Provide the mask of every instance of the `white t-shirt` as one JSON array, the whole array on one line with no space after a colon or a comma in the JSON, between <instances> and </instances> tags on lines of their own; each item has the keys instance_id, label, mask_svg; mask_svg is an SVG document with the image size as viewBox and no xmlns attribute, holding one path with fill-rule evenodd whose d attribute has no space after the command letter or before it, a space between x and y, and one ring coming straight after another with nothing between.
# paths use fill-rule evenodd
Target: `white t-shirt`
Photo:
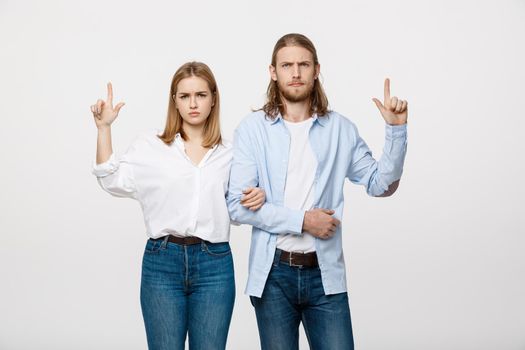
<instances>
[{"instance_id":1,"label":"white t-shirt","mask_svg":"<svg viewBox=\"0 0 525 350\"><path fill-rule=\"evenodd\" d=\"M290 134L290 142L289 157L284 197L284 206L292 209L307 210L311 209L314 201L314 180L317 167L317 160L309 142L309 132L314 119L310 118L306 120L296 123L283 120ZM315 237L304 231L302 236L288 235L279 235L277 239L277 248L290 252L310 252L315 251Z\"/></svg>"},{"instance_id":2,"label":"white t-shirt","mask_svg":"<svg viewBox=\"0 0 525 350\"><path fill-rule=\"evenodd\" d=\"M185 152L184 142L178 133L172 145L167 145L152 132L150 134L139 137L135 140L126 153L119 157L112 155L110 159L104 163L94 166L93 172L97 177L99 183L104 190L115 196L132 198L138 200L143 210L145 224L148 237L157 238L170 234L178 236L196 236L211 242L225 242L229 240L230 220L225 198L228 186L232 155L231 143L224 141L210 149L198 165L193 164Z\"/></svg>"}]
</instances>

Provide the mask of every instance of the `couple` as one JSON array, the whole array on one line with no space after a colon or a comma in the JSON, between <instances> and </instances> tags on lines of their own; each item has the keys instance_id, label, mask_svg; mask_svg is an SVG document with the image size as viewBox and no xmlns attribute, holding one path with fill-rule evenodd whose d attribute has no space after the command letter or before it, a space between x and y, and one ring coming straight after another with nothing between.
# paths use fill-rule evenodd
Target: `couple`
<instances>
[{"instance_id":1,"label":"couple","mask_svg":"<svg viewBox=\"0 0 525 350\"><path fill-rule=\"evenodd\" d=\"M272 56L266 105L243 120L235 131L233 146L222 139L219 126L219 94L213 74L205 64L193 62L185 64L177 70L172 80L166 127L162 134L139 137L121 158L114 158L111 143L111 125L124 103L113 105L111 83L106 101L99 100L91 109L98 129L97 160L93 171L103 189L116 196L136 198L141 204L148 235L142 266L141 303L149 349L183 349L188 333L190 349L224 349L235 298L235 287L232 257L228 242L230 221L253 225L247 292L255 309L262 349L298 349L298 327L302 321L311 349L353 349L353 338L347 291L340 222L343 212L343 187L345 178L366 187L368 195L381 197L393 194L398 187L406 151L407 102L390 95L389 80L385 80L384 102L373 99L386 123L385 145L381 159L376 161L352 122L328 108L328 101L319 80L320 67L313 42L301 34L287 34L277 41Z\"/></svg>"}]
</instances>

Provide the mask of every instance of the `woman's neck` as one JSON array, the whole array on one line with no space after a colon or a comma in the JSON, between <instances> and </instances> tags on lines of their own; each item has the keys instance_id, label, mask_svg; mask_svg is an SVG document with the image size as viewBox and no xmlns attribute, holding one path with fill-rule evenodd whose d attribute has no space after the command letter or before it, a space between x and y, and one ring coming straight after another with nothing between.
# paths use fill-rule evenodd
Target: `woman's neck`
<instances>
[{"instance_id":1,"label":"woman's neck","mask_svg":"<svg viewBox=\"0 0 525 350\"><path fill-rule=\"evenodd\" d=\"M184 123L183 125L183 129L186 136L188 142L201 144L203 139L204 125L197 125L197 126Z\"/></svg>"}]
</instances>

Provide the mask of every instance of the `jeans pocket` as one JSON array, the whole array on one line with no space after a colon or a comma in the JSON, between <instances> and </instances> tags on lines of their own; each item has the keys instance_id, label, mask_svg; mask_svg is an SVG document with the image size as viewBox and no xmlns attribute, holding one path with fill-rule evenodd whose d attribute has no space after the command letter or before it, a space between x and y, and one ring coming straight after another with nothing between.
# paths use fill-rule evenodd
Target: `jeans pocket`
<instances>
[{"instance_id":1,"label":"jeans pocket","mask_svg":"<svg viewBox=\"0 0 525 350\"><path fill-rule=\"evenodd\" d=\"M161 240L156 241L156 240L149 239L146 244L145 250L144 252L148 254L158 254L161 249L163 241Z\"/></svg>"},{"instance_id":2,"label":"jeans pocket","mask_svg":"<svg viewBox=\"0 0 525 350\"><path fill-rule=\"evenodd\" d=\"M202 245L202 249L208 254L212 256L221 257L231 254L231 250L230 246L228 242L217 243L203 242Z\"/></svg>"}]
</instances>

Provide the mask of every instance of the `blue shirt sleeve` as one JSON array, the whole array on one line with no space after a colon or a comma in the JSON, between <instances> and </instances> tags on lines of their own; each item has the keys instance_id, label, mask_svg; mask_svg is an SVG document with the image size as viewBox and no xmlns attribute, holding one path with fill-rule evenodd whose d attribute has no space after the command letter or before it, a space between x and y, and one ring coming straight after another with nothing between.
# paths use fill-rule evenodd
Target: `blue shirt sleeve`
<instances>
[{"instance_id":1,"label":"blue shirt sleeve","mask_svg":"<svg viewBox=\"0 0 525 350\"><path fill-rule=\"evenodd\" d=\"M347 176L351 182L365 186L368 194L372 196L380 196L387 191L390 185L401 178L406 151L407 131L407 124L394 126L387 124L385 132L385 144L383 150L383 154L378 162L373 158L372 153L364 141L359 135L357 129L353 126L355 143L353 148L352 159L348 167Z\"/></svg>"},{"instance_id":2,"label":"blue shirt sleeve","mask_svg":"<svg viewBox=\"0 0 525 350\"><path fill-rule=\"evenodd\" d=\"M228 207L231 219L237 222L254 226L273 234L293 234L298 235L302 234L302 228L304 216L304 211L300 210L296 210L266 202L260 209L254 212L241 205L240 201L243 195L242 190L251 187L262 187L259 183L259 175L254 143L250 142L249 127L242 123L235 131L234 135L233 156L227 200ZM260 162L259 166L265 166L264 162Z\"/></svg>"}]
</instances>

